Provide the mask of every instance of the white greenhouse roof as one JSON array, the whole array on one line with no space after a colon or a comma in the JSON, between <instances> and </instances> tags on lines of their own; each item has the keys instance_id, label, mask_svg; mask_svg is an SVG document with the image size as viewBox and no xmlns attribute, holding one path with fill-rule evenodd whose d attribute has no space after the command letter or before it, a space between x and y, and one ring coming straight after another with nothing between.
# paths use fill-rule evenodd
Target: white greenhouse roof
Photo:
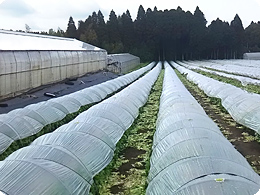
<instances>
[{"instance_id":1,"label":"white greenhouse roof","mask_svg":"<svg viewBox=\"0 0 260 195\"><path fill-rule=\"evenodd\" d=\"M49 36L29 33L15 32L14 31L0 30L0 50L101 50L101 49L92 45L79 41L75 39L58 37L54 36Z\"/></svg>"}]
</instances>

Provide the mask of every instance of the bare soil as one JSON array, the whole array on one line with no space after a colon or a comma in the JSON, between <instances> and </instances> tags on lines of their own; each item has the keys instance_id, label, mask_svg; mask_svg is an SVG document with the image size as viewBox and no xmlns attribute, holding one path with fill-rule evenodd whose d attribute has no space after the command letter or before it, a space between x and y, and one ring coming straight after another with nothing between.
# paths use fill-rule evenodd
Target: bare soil
<instances>
[{"instance_id":1,"label":"bare soil","mask_svg":"<svg viewBox=\"0 0 260 195\"><path fill-rule=\"evenodd\" d=\"M124 175L127 176L128 176L128 171L133 168L134 168L134 164L137 162L140 162L144 159L142 158L136 158L140 155L145 153L147 151L141 150L136 149L138 148L129 147L125 149L123 153L124 159L128 160L128 162L123 164L119 167L119 173Z\"/></svg>"},{"instance_id":2,"label":"bare soil","mask_svg":"<svg viewBox=\"0 0 260 195\"><path fill-rule=\"evenodd\" d=\"M138 150L137 148L131 147L127 147L122 153L124 160L128 160L128 162L122 164L118 169L119 170L113 170L113 172L117 172L121 175L125 177L126 177L129 175L129 171L133 168L141 169L145 169L145 165L144 164L141 166L137 167L134 165L138 162L144 161L143 160L143 158L137 156L144 154L147 152L144 150ZM122 184L118 184L111 187L110 190L111 194L117 194L121 192L124 192L123 183Z\"/></svg>"}]
</instances>

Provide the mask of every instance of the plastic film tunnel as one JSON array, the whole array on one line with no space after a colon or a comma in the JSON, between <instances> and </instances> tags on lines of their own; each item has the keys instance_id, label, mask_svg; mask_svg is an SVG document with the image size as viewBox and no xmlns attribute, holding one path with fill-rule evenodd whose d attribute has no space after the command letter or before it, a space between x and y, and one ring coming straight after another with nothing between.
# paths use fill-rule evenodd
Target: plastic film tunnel
<instances>
[{"instance_id":1,"label":"plastic film tunnel","mask_svg":"<svg viewBox=\"0 0 260 195\"><path fill-rule=\"evenodd\" d=\"M146 193L148 195L156 194L183 195L219 195L223 194L228 195L234 194L249 195L255 194L260 188L260 177L253 170L242 155L236 151L229 141L224 137L216 125L206 114L202 108L186 89L168 63L165 63L165 72L162 95L160 101L160 106L154 138L152 155L150 162L151 165L148 178L148 187Z\"/></svg>"},{"instance_id":2,"label":"plastic film tunnel","mask_svg":"<svg viewBox=\"0 0 260 195\"><path fill-rule=\"evenodd\" d=\"M260 94L249 93L246 91L234 86L230 84L224 83L213 79L197 73L187 69L173 62L171 62L173 66L179 70L183 74L187 74L187 79L197 84L199 88L205 92L208 96L213 97L220 98L223 106L229 113L235 121L255 131L259 134L260 132Z\"/></svg>"},{"instance_id":3,"label":"plastic film tunnel","mask_svg":"<svg viewBox=\"0 0 260 195\"><path fill-rule=\"evenodd\" d=\"M240 76L235 74L229 73L220 72L216 70L213 70L200 67L201 66L205 66L205 64L209 64L210 63L206 61L206 62L197 61L193 62L187 61L183 62L179 61L177 63L191 70L199 70L210 73L212 74L221 76L234 79L240 81L243 86L245 86L249 84L258 85L260 85L260 80L252 78L245 76Z\"/></svg>"},{"instance_id":4,"label":"plastic film tunnel","mask_svg":"<svg viewBox=\"0 0 260 195\"><path fill-rule=\"evenodd\" d=\"M60 127L52 133L46 134L38 138L29 146L21 149L13 153L3 161L0 162L0 190L4 193L12 195L17 194L21 195L36 194L58 194L62 195L69 194L88 194L92 182L92 178L105 167L112 160L116 144L123 134L131 125L137 116L139 108L145 104L153 84L156 80L161 70L161 62L157 66L144 76L136 81L120 92L82 113L71 122Z\"/></svg>"},{"instance_id":5,"label":"plastic film tunnel","mask_svg":"<svg viewBox=\"0 0 260 195\"><path fill-rule=\"evenodd\" d=\"M16 109L6 114L0 114L0 153L3 153L10 145L13 141L27 137L37 133L45 126L52 123L62 120L67 114L75 112L82 106L101 101L103 99L108 95L118 90L125 85L129 84L135 80L141 75L152 68L156 64L153 62L148 65L142 68L125 75L119 77L91 87L83 89L74 93L46 101L41 102L36 104L32 104L20 109Z\"/></svg>"}]
</instances>

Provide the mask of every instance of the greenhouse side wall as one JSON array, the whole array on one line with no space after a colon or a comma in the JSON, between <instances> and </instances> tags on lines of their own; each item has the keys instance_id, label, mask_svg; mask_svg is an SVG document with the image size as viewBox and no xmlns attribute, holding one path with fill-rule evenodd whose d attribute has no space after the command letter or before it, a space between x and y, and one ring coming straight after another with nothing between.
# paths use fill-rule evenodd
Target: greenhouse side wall
<instances>
[{"instance_id":1,"label":"greenhouse side wall","mask_svg":"<svg viewBox=\"0 0 260 195\"><path fill-rule=\"evenodd\" d=\"M140 63L140 58L131 54L127 53L124 53L120 54L111 54L107 56L108 60L108 67L107 65L108 70L117 73L122 73L124 74L132 70L137 67Z\"/></svg>"},{"instance_id":2,"label":"greenhouse side wall","mask_svg":"<svg viewBox=\"0 0 260 195\"><path fill-rule=\"evenodd\" d=\"M254 52L252 53L244 53L243 55L243 59L250 60L260 60L260 52Z\"/></svg>"},{"instance_id":3,"label":"greenhouse side wall","mask_svg":"<svg viewBox=\"0 0 260 195\"><path fill-rule=\"evenodd\" d=\"M104 50L95 51L95 50L84 50L80 51L0 51L0 100L8 97L12 97L20 94L31 89L44 85L53 83L61 81L67 78L78 77L90 72L94 72L106 68L106 64L107 52Z\"/></svg>"}]
</instances>

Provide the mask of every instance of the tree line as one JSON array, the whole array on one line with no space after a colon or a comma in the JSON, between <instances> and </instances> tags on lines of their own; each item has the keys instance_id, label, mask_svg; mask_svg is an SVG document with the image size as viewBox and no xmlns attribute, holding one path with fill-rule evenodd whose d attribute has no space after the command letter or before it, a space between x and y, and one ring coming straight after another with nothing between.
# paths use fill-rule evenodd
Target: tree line
<instances>
[{"instance_id":1,"label":"tree line","mask_svg":"<svg viewBox=\"0 0 260 195\"><path fill-rule=\"evenodd\" d=\"M108 21L105 22L104 17L101 11L94 12L84 21L80 20L77 28L71 16L69 19L68 26L65 32L60 29L56 32L50 28L49 35L63 36L80 40L105 49L110 53L119 53L128 52L138 56L144 61L159 60L184 60L207 59L227 59L242 58L244 52L256 52L260 51L260 23L251 23L245 30L239 16L235 15L234 19L230 23L223 21L218 18L212 22L207 27L207 22L202 11L197 6L193 14L189 11L184 11L180 6L176 9L166 10L159 10L155 7L153 10L149 8L145 11L142 5L140 5L138 11L136 19L133 20L128 10L121 15L117 16L113 9L110 13Z\"/></svg>"}]
</instances>

